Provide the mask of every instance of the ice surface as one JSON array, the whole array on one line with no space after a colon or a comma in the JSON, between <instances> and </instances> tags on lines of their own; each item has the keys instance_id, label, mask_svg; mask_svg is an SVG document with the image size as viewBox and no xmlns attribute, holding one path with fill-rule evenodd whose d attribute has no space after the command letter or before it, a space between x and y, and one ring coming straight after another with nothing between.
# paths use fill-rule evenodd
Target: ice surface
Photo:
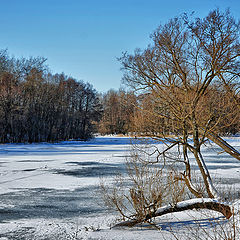
<instances>
[{"instance_id":1,"label":"ice surface","mask_svg":"<svg viewBox=\"0 0 240 240\"><path fill-rule=\"evenodd\" d=\"M174 239L171 230L176 229L183 229L183 227L195 224L192 215L196 216L199 212L190 211L191 215L184 213L170 214L161 218L159 225L164 231L157 231L144 225L132 229L118 230L110 229L117 214L107 211L103 204L99 192L99 179L103 177L111 181L116 174L125 172L124 160L130 153L132 140L126 137L105 136L107 137L97 137L89 142L70 141L53 144L46 143L36 144L0 144L0 240L7 239L140 239L160 239L163 235L167 239ZM206 164L214 178L219 179L227 184L232 184L238 189L240 185L240 163L225 154L218 154L219 149L214 145L203 148L203 154L206 160ZM225 139L239 150L240 146L240 137ZM205 217L199 216L199 223L206 226L209 220Z\"/></svg>"}]
</instances>

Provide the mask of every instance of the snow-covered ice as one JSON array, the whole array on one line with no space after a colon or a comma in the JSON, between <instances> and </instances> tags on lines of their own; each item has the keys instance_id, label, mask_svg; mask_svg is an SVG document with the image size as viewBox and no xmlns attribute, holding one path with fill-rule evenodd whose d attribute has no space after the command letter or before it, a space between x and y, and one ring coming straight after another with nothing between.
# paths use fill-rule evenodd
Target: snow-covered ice
<instances>
[{"instance_id":1,"label":"snow-covered ice","mask_svg":"<svg viewBox=\"0 0 240 240\"><path fill-rule=\"evenodd\" d=\"M101 177L111 180L118 172L125 173L125 157L130 155L132 139L125 137L105 136L96 138L87 142L70 141L53 144L48 143L32 144L0 144L0 240L13 239L140 239L174 239L171 230L176 229L181 229L196 223L191 214L196 215L195 211L190 211L190 215L186 213L179 213L161 217L159 225L163 231L157 231L144 225L129 229L111 229L116 217L115 212L109 212L104 206L99 193L99 182ZM213 177L233 186L238 190L240 187L240 163L225 154L217 154L220 150L214 145L207 145L203 151L207 165ZM225 138L239 150L240 146L240 137ZM200 216L197 224L208 225L210 219ZM220 215L220 221L225 221Z\"/></svg>"}]
</instances>

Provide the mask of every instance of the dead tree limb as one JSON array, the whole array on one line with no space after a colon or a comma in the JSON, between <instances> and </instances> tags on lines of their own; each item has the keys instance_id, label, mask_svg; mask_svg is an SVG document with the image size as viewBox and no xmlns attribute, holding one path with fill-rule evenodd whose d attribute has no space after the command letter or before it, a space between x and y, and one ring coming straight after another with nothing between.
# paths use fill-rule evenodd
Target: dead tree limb
<instances>
[{"instance_id":1,"label":"dead tree limb","mask_svg":"<svg viewBox=\"0 0 240 240\"><path fill-rule=\"evenodd\" d=\"M232 216L232 212L230 207L228 204L222 203L216 200L217 199L205 198L195 198L197 199L193 199L180 202L173 206L172 205L168 205L160 208L150 214L147 214L144 219L133 219L126 221L121 222L115 225L114 228L117 227L132 227L139 223L144 222L146 222L155 217L163 216L163 215L171 213L179 212L187 210L200 209L206 209L216 211L221 213L228 219Z\"/></svg>"}]
</instances>

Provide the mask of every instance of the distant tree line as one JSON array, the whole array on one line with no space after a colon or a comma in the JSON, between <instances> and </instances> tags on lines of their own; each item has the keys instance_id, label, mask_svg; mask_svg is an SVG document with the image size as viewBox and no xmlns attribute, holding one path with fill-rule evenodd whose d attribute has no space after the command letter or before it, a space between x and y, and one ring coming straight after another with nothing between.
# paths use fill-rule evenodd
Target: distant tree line
<instances>
[{"instance_id":1,"label":"distant tree line","mask_svg":"<svg viewBox=\"0 0 240 240\"><path fill-rule=\"evenodd\" d=\"M110 90L106 93L102 95L102 100L101 100L103 108L103 112L101 120L99 123L98 128L99 133L104 134L127 134L133 130L132 123L133 118L135 110L137 103L137 99L136 95L132 92L127 92L121 89L117 91L115 90Z\"/></svg>"},{"instance_id":2,"label":"distant tree line","mask_svg":"<svg viewBox=\"0 0 240 240\"><path fill-rule=\"evenodd\" d=\"M179 134L182 129L173 121L174 117L169 109L169 102L160 100L153 92L147 92L139 94L134 93L133 91L129 92L122 90L110 90L102 96L101 101L103 108L103 112L101 120L98 125L98 132L102 134L121 134L148 135L156 134L173 135ZM198 110L198 119L206 117L206 120L210 112L211 114L210 122L215 122L215 130L221 135L231 135L240 132L239 110L238 112L240 95L236 91L236 102L229 98L229 93L222 87L218 85L209 87L209 88L201 102L201 106ZM182 95L180 91L175 93L175 98L181 98Z\"/></svg>"},{"instance_id":3,"label":"distant tree line","mask_svg":"<svg viewBox=\"0 0 240 240\"><path fill-rule=\"evenodd\" d=\"M15 57L10 57L6 50L0 50L0 143L13 142L41 142L45 141L49 142L73 139L79 139L86 140L92 137L94 133L107 134L135 134L148 135L161 133L165 135L172 134L179 134L181 131L181 126L177 126L175 122L171 120L174 117L169 109L169 102L161 100L151 91L143 91L138 95L132 91L129 92L122 89L118 90L111 90L101 95L96 92L91 85L67 76L63 73L59 74L52 74L46 64L46 59L41 57L16 59ZM211 111L211 122L216 122L215 127L218 133L223 135L230 134L234 134L240 131L239 113L238 109L239 103L239 92L235 92L235 100L229 99L229 91L218 85L211 85L202 100L201 107L197 111L199 116L208 116ZM180 90L174 92L176 99L181 99L182 94ZM234 87L229 84L228 87Z\"/></svg>"},{"instance_id":4,"label":"distant tree line","mask_svg":"<svg viewBox=\"0 0 240 240\"><path fill-rule=\"evenodd\" d=\"M40 57L25 59L27 58L17 59L9 56L5 49L0 52L0 142L30 142L55 141L73 139L87 139L92 136L96 129L96 122L99 121L101 114L101 107L97 93L90 84L76 80L63 74L51 74L46 64L46 59Z\"/></svg>"}]
</instances>

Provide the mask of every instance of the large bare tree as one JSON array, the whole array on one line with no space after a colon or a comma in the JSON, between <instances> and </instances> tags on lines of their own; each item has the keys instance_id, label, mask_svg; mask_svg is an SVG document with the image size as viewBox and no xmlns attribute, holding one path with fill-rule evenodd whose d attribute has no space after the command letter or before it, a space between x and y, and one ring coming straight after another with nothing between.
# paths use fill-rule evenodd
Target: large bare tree
<instances>
[{"instance_id":1,"label":"large bare tree","mask_svg":"<svg viewBox=\"0 0 240 240\"><path fill-rule=\"evenodd\" d=\"M120 59L125 73L124 80L132 89L150 97L150 107L146 109L144 114L149 117L152 126L158 126L156 131L145 131L144 135L148 135L165 143L166 147L164 151L158 151L159 156L165 156L168 151L177 145L180 149L185 170L175 178L184 181L190 192L198 198L204 197L204 193L197 188L192 181L191 166L189 159L189 153L193 154L201 174L205 188L205 192L210 199L220 200L221 196L215 188L201 151L202 146L206 141L211 140L217 144L225 151L240 161L240 153L220 137L223 130L232 126L239 130L239 106L240 102L239 95L240 46L239 37L240 24L230 15L229 11L222 12L217 9L212 11L204 18L191 19L185 15L172 19L167 23L159 27L151 36L153 43L144 50L137 49L134 54L124 54ZM147 215L146 219L157 215L158 211ZM217 207L212 205L210 200L210 204L215 211ZM204 207L207 203L197 205ZM218 209L222 209L222 205L218 205ZM178 211L176 207L170 211Z\"/></svg>"}]
</instances>

